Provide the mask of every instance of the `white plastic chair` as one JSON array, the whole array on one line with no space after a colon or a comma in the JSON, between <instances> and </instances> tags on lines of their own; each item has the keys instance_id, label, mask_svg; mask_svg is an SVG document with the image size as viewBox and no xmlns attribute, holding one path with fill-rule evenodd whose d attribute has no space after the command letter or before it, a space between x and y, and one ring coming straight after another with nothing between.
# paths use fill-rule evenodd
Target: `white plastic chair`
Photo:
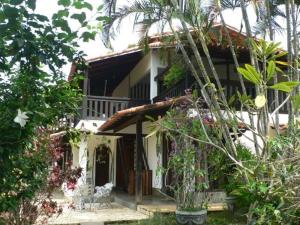
<instances>
[{"instance_id":1,"label":"white plastic chair","mask_svg":"<svg viewBox=\"0 0 300 225\"><path fill-rule=\"evenodd\" d=\"M101 204L105 204L106 206L111 207L111 194L113 186L113 184L112 183L108 183L103 186L97 186L95 187L95 191L96 191L93 196L93 202L95 203L99 203L99 209L101 205Z\"/></svg>"}]
</instances>

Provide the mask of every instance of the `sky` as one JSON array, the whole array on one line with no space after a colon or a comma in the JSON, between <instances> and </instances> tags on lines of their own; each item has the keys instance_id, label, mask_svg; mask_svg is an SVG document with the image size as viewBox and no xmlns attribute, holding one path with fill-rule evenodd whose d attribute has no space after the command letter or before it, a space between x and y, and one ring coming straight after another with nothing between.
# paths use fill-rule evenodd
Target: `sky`
<instances>
[{"instance_id":1,"label":"sky","mask_svg":"<svg viewBox=\"0 0 300 225\"><path fill-rule=\"evenodd\" d=\"M125 49L130 45L134 44L138 42L139 38L136 32L134 32L132 19L125 19L121 25L120 30L117 34L114 40L112 40L112 45L115 51L121 51ZM87 59L97 57L112 51L105 48L101 41L100 32L96 37L95 41L89 41L88 43L80 42L80 50L82 50L87 54ZM59 10L61 8L56 4L57 0L37 0L37 5L36 12L47 16L51 17L53 13ZM227 10L223 13L225 20L226 24L240 29L242 21L242 14L240 9L233 10ZM253 26L255 23L255 15L254 11L252 7L248 7L248 13L250 22ZM86 0L91 3L95 9L101 4L102 0ZM70 19L70 24L71 28L75 29L80 25L75 21ZM285 41L281 35L277 35L277 40L283 42L283 48L285 45ZM66 65L63 69L64 73L68 74L70 69L70 65ZM152 28L152 33L156 33L156 30ZM127 0L123 0L124 2Z\"/></svg>"}]
</instances>

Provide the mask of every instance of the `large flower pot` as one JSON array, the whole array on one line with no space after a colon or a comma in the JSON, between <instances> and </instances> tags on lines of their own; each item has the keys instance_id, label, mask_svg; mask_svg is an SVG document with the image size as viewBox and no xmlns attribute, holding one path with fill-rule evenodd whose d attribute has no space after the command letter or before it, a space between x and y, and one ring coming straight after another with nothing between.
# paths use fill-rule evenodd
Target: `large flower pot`
<instances>
[{"instance_id":1,"label":"large flower pot","mask_svg":"<svg viewBox=\"0 0 300 225\"><path fill-rule=\"evenodd\" d=\"M205 225L207 220L207 210L191 211L184 211L176 210L176 220L178 225Z\"/></svg>"},{"instance_id":2,"label":"large flower pot","mask_svg":"<svg viewBox=\"0 0 300 225\"><path fill-rule=\"evenodd\" d=\"M227 196L225 199L225 201L227 205L229 212L234 213L235 209L236 209L236 205L237 199L235 196Z\"/></svg>"}]
</instances>

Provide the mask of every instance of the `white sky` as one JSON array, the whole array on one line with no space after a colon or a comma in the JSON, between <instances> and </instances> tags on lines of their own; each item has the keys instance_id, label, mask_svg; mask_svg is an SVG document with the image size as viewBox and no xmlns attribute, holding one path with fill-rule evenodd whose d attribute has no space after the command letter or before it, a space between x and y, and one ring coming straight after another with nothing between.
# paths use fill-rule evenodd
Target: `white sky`
<instances>
[{"instance_id":1,"label":"white sky","mask_svg":"<svg viewBox=\"0 0 300 225\"><path fill-rule=\"evenodd\" d=\"M139 39L137 34L133 30L133 22L129 19L125 19L121 25L120 30L116 37L112 42L113 47L115 51L121 51L126 48L130 45L136 43ZM103 55L110 51L104 47L102 43L99 35L97 35L96 40L88 42L89 43L80 42L80 49L86 52L87 58L91 58ZM56 3L56 1L50 0L37 0L37 7L36 12L47 16L51 17L53 13L58 11L60 8ZM236 9L235 11L229 10L224 11L224 14L223 14L227 24L235 27L239 29L241 25L242 21L241 9ZM248 10L249 18L252 25L256 24L255 23L255 14L252 7L249 7ZM102 0L86 0L90 3L96 8L101 4ZM71 29L75 29L80 25L75 21L71 19L70 23ZM283 42L283 47L286 40L283 40L283 36L277 35L277 39ZM67 75L69 71L70 65L64 67L63 70ZM89 15L86 16L89 17Z\"/></svg>"}]
</instances>

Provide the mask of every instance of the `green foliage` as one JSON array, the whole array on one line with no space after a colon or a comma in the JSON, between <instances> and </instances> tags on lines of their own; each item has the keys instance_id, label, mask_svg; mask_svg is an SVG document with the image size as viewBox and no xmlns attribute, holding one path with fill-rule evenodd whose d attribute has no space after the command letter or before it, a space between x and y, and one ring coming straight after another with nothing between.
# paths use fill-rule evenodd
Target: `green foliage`
<instances>
[{"instance_id":1,"label":"green foliage","mask_svg":"<svg viewBox=\"0 0 300 225\"><path fill-rule=\"evenodd\" d=\"M70 15L71 7L91 9L90 5L82 1L72 1L60 0L59 4L66 7L54 14L52 19L34 12L36 5L36 0L12 0L10 1L1 1L0 6L0 110L0 193L0 216L4 211L15 215L15 220L9 222L21 224L23 210L21 205L25 202L29 202L45 187L49 170L49 138L48 129L56 127L58 120L66 115L76 116L78 107L81 102L82 95L78 84L86 67L82 52L76 49L82 30L72 31L67 22L67 17L75 17ZM77 68L72 81L67 82L60 68L69 62L76 64ZM84 25L87 21L85 14L80 14L79 22ZM91 36L86 35L85 41L89 40ZM83 28L84 32L90 32Z\"/></svg>"},{"instance_id":2,"label":"green foliage","mask_svg":"<svg viewBox=\"0 0 300 225\"><path fill-rule=\"evenodd\" d=\"M165 135L172 144L172 148L167 165L167 168L160 168L161 172L165 174L165 177L172 176L171 183L166 186L173 191L176 201L178 209L186 211L192 211L196 209L201 209L206 207L207 198L203 192L208 188L208 184L204 179L206 172L198 155L204 154L202 150L205 145L192 141L189 137L191 136L205 140L199 121L189 116L189 106L187 105L182 107L175 107L168 111L165 117L159 121L158 128L159 126L161 132Z\"/></svg>"},{"instance_id":3,"label":"green foliage","mask_svg":"<svg viewBox=\"0 0 300 225\"><path fill-rule=\"evenodd\" d=\"M235 190L244 183L240 176L240 171L232 161L224 153L219 151L215 149L210 150L208 153L208 161L210 165L210 171L209 175L210 181L216 181L220 180L225 176L226 178L224 183L219 185L226 190L227 195L233 195ZM245 166L249 168L255 165L256 161L255 157L248 148L240 144L236 145L237 155L237 160L242 161Z\"/></svg>"},{"instance_id":4,"label":"green foliage","mask_svg":"<svg viewBox=\"0 0 300 225\"><path fill-rule=\"evenodd\" d=\"M268 61L267 74L267 81L271 80L274 76L276 72L276 65L274 61L272 60L270 61Z\"/></svg>"},{"instance_id":5,"label":"green foliage","mask_svg":"<svg viewBox=\"0 0 300 225\"><path fill-rule=\"evenodd\" d=\"M258 72L257 71L252 65L247 64L245 65L245 69L243 68L238 68L238 72L242 75L244 76L244 78L255 84L261 84L262 80L262 77L260 73Z\"/></svg>"},{"instance_id":6,"label":"green foliage","mask_svg":"<svg viewBox=\"0 0 300 225\"><path fill-rule=\"evenodd\" d=\"M282 82L275 84L269 87L272 89L274 89L289 93L293 91L295 87L299 86L300 84L300 82L292 81L288 81L290 82Z\"/></svg>"},{"instance_id":7,"label":"green foliage","mask_svg":"<svg viewBox=\"0 0 300 225\"><path fill-rule=\"evenodd\" d=\"M183 78L185 75L186 71L185 67L181 64L173 64L168 71L164 77L164 85L168 88L172 87L173 86L183 79Z\"/></svg>"},{"instance_id":8,"label":"green foliage","mask_svg":"<svg viewBox=\"0 0 300 225\"><path fill-rule=\"evenodd\" d=\"M259 72L253 65L245 64L245 68L241 67L237 68L238 72L246 79L252 83L261 86L265 85L274 77L277 72L282 72L280 68L275 64L287 65L283 62L276 60L281 57L282 57L288 53L284 52L278 53L278 47L280 43L274 43L272 42L268 43L262 40L257 43L253 41L253 45L257 55L258 59L263 63L268 63L265 70L266 75L265 77L261 74L265 71ZM286 82L281 82L268 87L270 88L290 93L295 87L299 86L300 83L295 81L290 81Z\"/></svg>"},{"instance_id":9,"label":"green foliage","mask_svg":"<svg viewBox=\"0 0 300 225\"><path fill-rule=\"evenodd\" d=\"M248 176L249 181L239 186L232 192L238 197L239 201L249 206L251 205L248 216L251 223L255 224L266 225L264 224L275 225L283 224L294 225L299 224L299 212L297 207L295 207L298 203L297 197L298 181L297 175L299 172L299 166L296 159L299 157L300 135L298 129L294 134L289 136L283 135L278 135L268 143L269 158L265 161L268 163L263 163L259 161L251 161L250 167L254 169L254 173ZM240 175L239 174L240 179L243 171L239 171ZM292 153L293 157L288 156Z\"/></svg>"}]
</instances>

